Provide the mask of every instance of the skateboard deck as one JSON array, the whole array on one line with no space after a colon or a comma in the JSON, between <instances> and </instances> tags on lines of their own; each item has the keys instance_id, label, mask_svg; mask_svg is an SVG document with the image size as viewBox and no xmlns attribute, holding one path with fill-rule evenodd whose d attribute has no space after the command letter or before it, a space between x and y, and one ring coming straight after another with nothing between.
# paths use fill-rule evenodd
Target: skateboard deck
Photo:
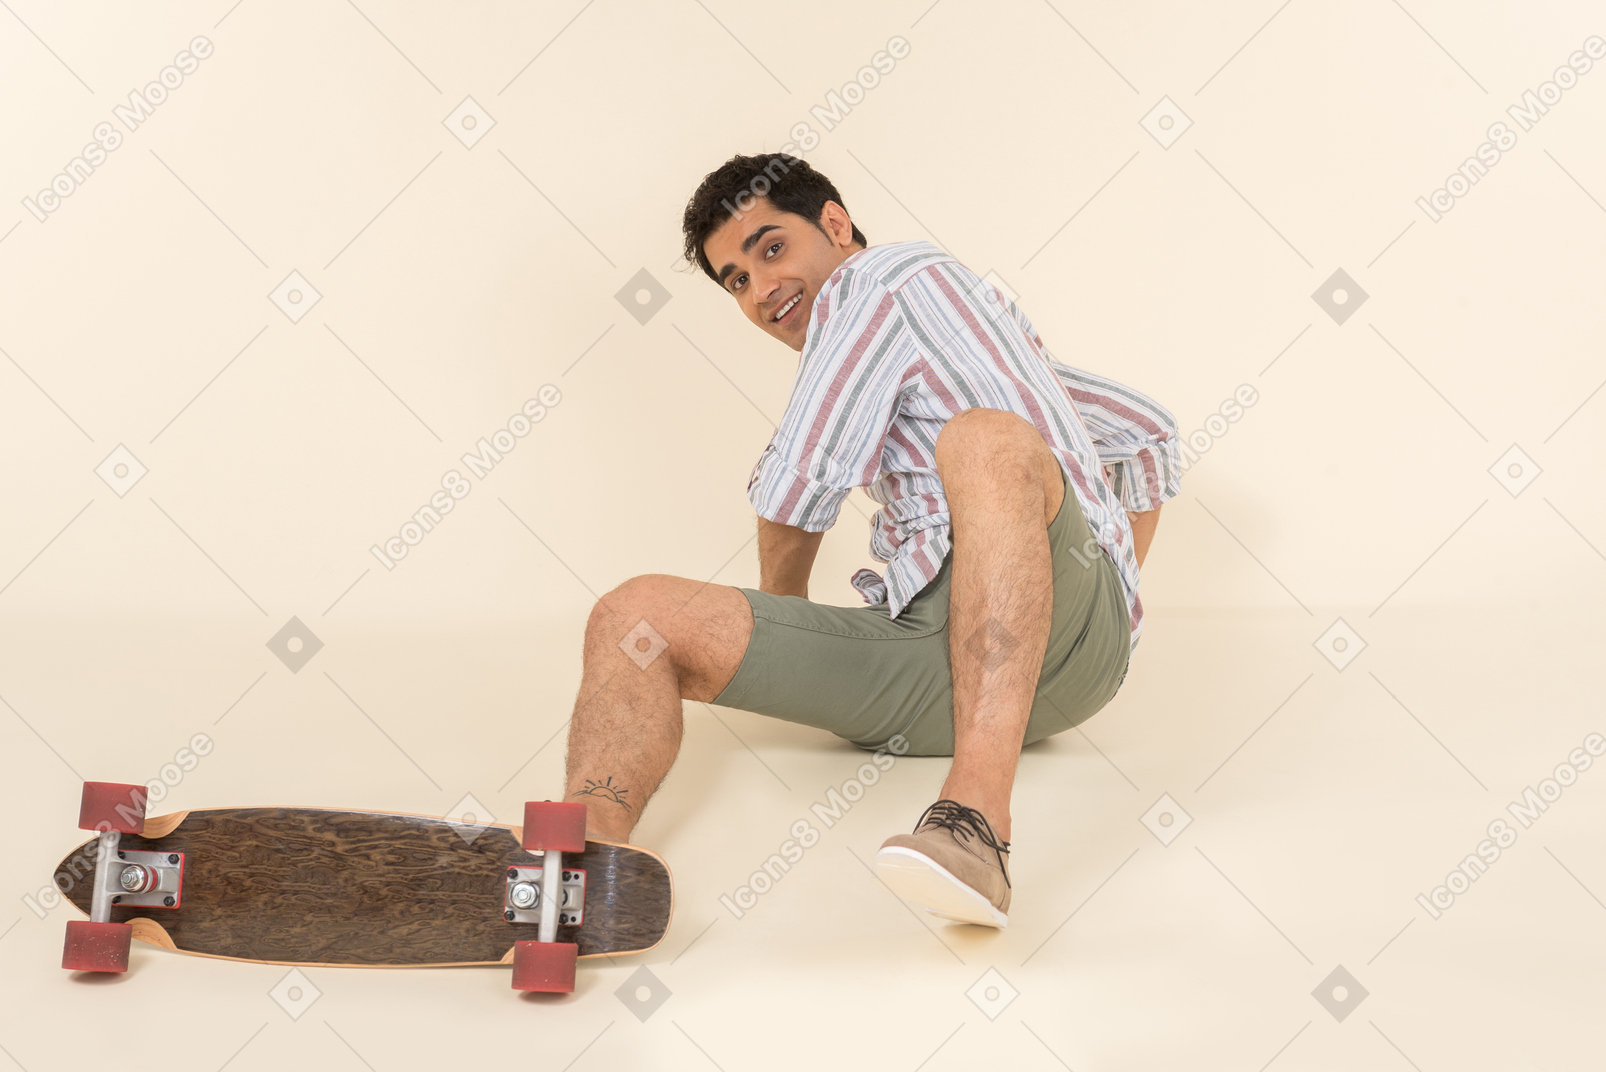
<instances>
[{"instance_id":1,"label":"skateboard deck","mask_svg":"<svg viewBox=\"0 0 1606 1072\"><path fill-rule=\"evenodd\" d=\"M118 845L122 853L181 854L182 876L173 907L112 905L110 922L132 924L132 937L167 949L213 957L308 966L413 967L513 963L515 943L536 937L534 926L507 920L513 868L540 867L540 858L522 848L522 828L505 824L476 825L400 813L288 807L199 809L145 820L143 835L127 834ZM674 905L670 872L661 856L624 843L586 839L584 853L564 853L562 870L584 884L575 896L579 925L559 924L556 941L577 944L579 957L639 953L658 945L667 930ZM90 912L97 843L93 837L61 862L57 875L82 876L65 895L86 917Z\"/></svg>"}]
</instances>

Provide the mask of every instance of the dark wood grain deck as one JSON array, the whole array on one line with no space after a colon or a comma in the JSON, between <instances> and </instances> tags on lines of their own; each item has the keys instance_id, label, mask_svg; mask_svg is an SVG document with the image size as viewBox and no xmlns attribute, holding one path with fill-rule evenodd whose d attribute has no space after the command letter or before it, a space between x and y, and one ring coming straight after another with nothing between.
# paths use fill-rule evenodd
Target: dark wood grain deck
<instances>
[{"instance_id":1,"label":"dark wood grain deck","mask_svg":"<svg viewBox=\"0 0 1606 1072\"><path fill-rule=\"evenodd\" d=\"M487 826L471 844L460 835L461 826L438 819L384 813L292 808L193 810L174 831L155 840L124 834L121 848L186 853L182 903L176 908L112 908L114 923L146 918L160 925L178 949L201 954L273 962L359 966L414 966L500 962L516 941L536 938L536 927L502 919L506 867L535 863L507 826ZM650 851L592 840L579 858L565 854L564 867L587 870L584 923L559 927L558 940L578 943L580 956L643 951L657 944L667 929L672 909L671 879L665 863ZM89 874L83 874L66 896L87 915L90 899ZM93 860L93 838L63 861L59 870L84 872L83 859Z\"/></svg>"}]
</instances>

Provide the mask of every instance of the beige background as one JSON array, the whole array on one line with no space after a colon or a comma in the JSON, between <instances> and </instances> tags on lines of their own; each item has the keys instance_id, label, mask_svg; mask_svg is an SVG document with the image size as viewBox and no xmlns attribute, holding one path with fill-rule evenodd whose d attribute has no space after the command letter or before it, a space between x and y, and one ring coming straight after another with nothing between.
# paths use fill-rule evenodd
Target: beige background
<instances>
[{"instance_id":1,"label":"beige background","mask_svg":"<svg viewBox=\"0 0 1606 1072\"><path fill-rule=\"evenodd\" d=\"M1592 70L1437 224L1417 209L1506 112L1606 23L1591 4L1352 4L828 3L786 7L694 0L467 6L214 0L149 9L9 0L0 24L0 414L0 765L14 822L0 866L0 1048L32 1072L86 1058L90 1024L145 1046L126 1068L421 1068L549 1055L554 1068L1597 1068L1606 930L1606 770L1591 769L1439 920L1414 902L1473 849L1488 823L1605 723L1599 701L1606 534L1600 477L1606 70ZM660 950L585 970L571 998L519 999L501 970L307 972L321 998L294 1020L267 996L285 972L137 949L127 978L76 980L57 969L65 906L40 919L25 904L71 844L79 779L150 780L196 732L217 744L159 808L301 802L460 815L467 796L504 821L557 790L582 625L594 597L638 572L756 584L746 477L785 406L796 355L753 330L716 288L678 263L678 213L700 177L732 153L779 149L803 120L824 136L808 158L834 180L871 242L927 238L1013 289L1057 356L1149 391L1192 432L1243 383L1261 399L1192 469L1164 517L1143 586L1149 628L1121 697L1084 727L1029 751L1016 800L1015 913L1001 935L924 922L878 885L864 865L882 839L909 826L941 782L940 761L902 761L742 920L719 905L864 757L813 731L690 704L683 758L638 831L676 867L678 915ZM474 447L547 383L564 401L392 572L372 557ZM136 88L203 33L216 49L47 221L24 208ZM867 500L857 495L820 554L815 598L853 604L847 576L868 560ZM912 50L834 131L808 114L899 34ZM1340 267L1370 296L1341 326L1310 297ZM326 646L294 673L264 645L294 616ZM1369 993L1342 1023L1311 995L1339 964ZM643 964L671 996L643 1022L613 993ZM671 297L644 325L614 295L644 268ZM297 323L266 298L295 270L322 296ZM121 444L149 471L121 497L94 470ZM470 149L441 122L468 96L495 122ZM1166 96L1193 124L1167 149L1139 123ZM1314 645L1341 617L1366 646L1340 670ZM1191 822L1167 845L1139 821L1164 794ZM1515 443L1531 467L1515 496L1490 471Z\"/></svg>"}]
</instances>

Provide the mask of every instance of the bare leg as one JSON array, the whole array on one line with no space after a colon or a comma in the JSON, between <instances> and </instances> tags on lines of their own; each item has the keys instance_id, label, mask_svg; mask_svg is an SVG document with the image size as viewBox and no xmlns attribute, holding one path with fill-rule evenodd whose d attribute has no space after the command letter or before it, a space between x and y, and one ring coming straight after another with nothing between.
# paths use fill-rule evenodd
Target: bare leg
<instances>
[{"instance_id":1,"label":"bare leg","mask_svg":"<svg viewBox=\"0 0 1606 1072\"><path fill-rule=\"evenodd\" d=\"M582 679L569 732L566 798L586 803L589 834L626 841L642 810L675 761L682 735L682 699L710 701L724 689L739 667L753 629L750 604L739 590L671 576L649 575L629 580L595 604L586 628Z\"/></svg>"},{"instance_id":2,"label":"bare leg","mask_svg":"<svg viewBox=\"0 0 1606 1072\"><path fill-rule=\"evenodd\" d=\"M967 410L946 424L937 442L937 467L951 510L954 543L949 625L956 755L940 796L980 810L999 839L1010 839L1009 800L1048 638L1053 602L1052 566L1047 530L1065 498L1062 470L1038 431L1025 419L999 410Z\"/></svg>"}]
</instances>

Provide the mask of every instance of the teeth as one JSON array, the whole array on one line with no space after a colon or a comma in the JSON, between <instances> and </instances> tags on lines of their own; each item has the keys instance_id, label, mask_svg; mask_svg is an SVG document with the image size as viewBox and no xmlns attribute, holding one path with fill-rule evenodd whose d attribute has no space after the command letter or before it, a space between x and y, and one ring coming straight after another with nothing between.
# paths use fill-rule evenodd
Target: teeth
<instances>
[{"instance_id":1,"label":"teeth","mask_svg":"<svg viewBox=\"0 0 1606 1072\"><path fill-rule=\"evenodd\" d=\"M772 318L773 321L777 321L786 315L801 299L801 291L777 312Z\"/></svg>"}]
</instances>

